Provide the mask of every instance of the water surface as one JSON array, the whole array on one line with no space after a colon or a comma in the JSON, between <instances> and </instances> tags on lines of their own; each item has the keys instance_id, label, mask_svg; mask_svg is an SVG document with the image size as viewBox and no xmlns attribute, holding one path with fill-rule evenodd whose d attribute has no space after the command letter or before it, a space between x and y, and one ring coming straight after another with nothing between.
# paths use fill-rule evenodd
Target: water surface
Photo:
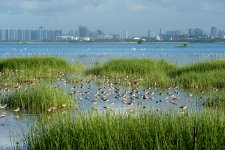
<instances>
[{"instance_id":1,"label":"water surface","mask_svg":"<svg viewBox=\"0 0 225 150\"><path fill-rule=\"evenodd\" d=\"M150 58L158 60L163 59L170 61L179 65L201 61L205 60L214 59L225 59L225 43L188 43L187 48L177 48L175 47L184 44L182 43L145 43L141 44L131 43L92 43L37 43L29 44L7 43L0 43L0 57L25 56L57 56L65 59L71 62L79 61L84 62L88 64L94 61L104 62L114 58Z\"/></svg>"}]
</instances>

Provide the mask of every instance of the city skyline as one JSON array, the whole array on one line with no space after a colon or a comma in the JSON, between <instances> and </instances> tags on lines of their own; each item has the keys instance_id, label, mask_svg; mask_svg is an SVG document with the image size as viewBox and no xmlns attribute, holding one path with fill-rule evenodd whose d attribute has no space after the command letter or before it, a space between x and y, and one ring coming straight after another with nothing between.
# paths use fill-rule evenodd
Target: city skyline
<instances>
[{"instance_id":1,"label":"city skyline","mask_svg":"<svg viewBox=\"0 0 225 150\"><path fill-rule=\"evenodd\" d=\"M152 41L159 41L164 40L175 41L184 40L182 41L199 40L211 40L215 39L217 40L221 40L225 39L225 30L221 30L214 26L210 28L210 33L203 30L204 29L198 28L190 28L186 31L178 30L167 30L164 34L161 29L160 27L160 31L159 35L155 35L150 32L152 31L147 31L147 36L145 35L139 36L129 36L129 31L126 30L122 33L118 34L114 33L112 34L106 33L102 30L100 29L93 31L89 30L89 28L83 25L79 25L77 30L72 30L66 33L65 31L57 29L47 29L42 26L38 28L34 29L22 29L16 28L18 29L8 28L0 28L0 41L56 41L82 41L115 40L119 41L128 40L136 40L141 38L145 40Z\"/></svg>"},{"instance_id":2,"label":"city skyline","mask_svg":"<svg viewBox=\"0 0 225 150\"><path fill-rule=\"evenodd\" d=\"M164 33L167 30L185 30L198 27L210 32L210 28L215 25L219 29L225 30L225 25L222 19L225 13L225 0L198 0L197 2L194 0L160 0L156 1L152 0L96 0L64 0L63 2L59 0L19 0L21 1L13 0L8 0L6 1L0 1L0 17L1 21L0 28L36 28L41 25L47 28L52 28L61 29L65 31L68 31L72 29L76 29L81 24L82 24L88 27L93 31L100 28L108 33L120 33L125 30L129 31L129 35L146 35L148 30L150 30L156 34L158 34L161 27Z\"/></svg>"},{"instance_id":3,"label":"city skyline","mask_svg":"<svg viewBox=\"0 0 225 150\"><path fill-rule=\"evenodd\" d=\"M62 34L64 35L71 34L71 32L75 32L73 34L77 33L78 35L80 29L85 30L87 30L84 32L96 33L100 32L100 34L126 34L126 36L130 35L130 31L126 30L121 31L118 31L114 33L110 33L99 28L98 29L90 30L90 27L89 27L85 25L78 25L78 26L74 28L69 30L70 31L66 31L62 29L52 27L48 28L42 26L31 28L27 27L29 28L22 27L24 28L15 28L3 27L5 28L0 27L0 29L6 29L11 30L9 29L20 30L34 30L38 29L47 30L61 30ZM225 29L216 28L218 27L216 26L211 26L211 27L205 30L199 27L190 27L186 29L182 30L178 29L169 29L171 30L159 28L159 30L157 34L152 34L155 36L162 34L170 34L170 32L181 32L178 34L189 34L190 30L197 29L203 30L202 31L203 34L212 35L214 36L219 33L218 32L222 31L225 32ZM134 36L148 36L153 31L150 29L146 31L145 32L145 33L141 35L131 35ZM83 38L83 35L82 36Z\"/></svg>"}]
</instances>

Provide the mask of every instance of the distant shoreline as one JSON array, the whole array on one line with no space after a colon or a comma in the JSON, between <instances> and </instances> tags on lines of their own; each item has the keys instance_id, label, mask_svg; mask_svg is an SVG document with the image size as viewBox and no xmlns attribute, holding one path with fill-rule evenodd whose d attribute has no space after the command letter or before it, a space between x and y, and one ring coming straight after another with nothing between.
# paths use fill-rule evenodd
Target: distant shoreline
<instances>
[{"instance_id":1,"label":"distant shoreline","mask_svg":"<svg viewBox=\"0 0 225 150\"><path fill-rule=\"evenodd\" d=\"M109 43L122 44L126 44L130 43L130 44L134 43L132 44L137 44L137 42L131 41L24 41L20 42L14 41L0 41L0 44L11 44L9 43L14 44L41 44L48 43L57 44L61 43L64 44L68 44L85 43ZM145 41L147 42L143 42L142 44L147 43L225 43L225 41Z\"/></svg>"}]
</instances>

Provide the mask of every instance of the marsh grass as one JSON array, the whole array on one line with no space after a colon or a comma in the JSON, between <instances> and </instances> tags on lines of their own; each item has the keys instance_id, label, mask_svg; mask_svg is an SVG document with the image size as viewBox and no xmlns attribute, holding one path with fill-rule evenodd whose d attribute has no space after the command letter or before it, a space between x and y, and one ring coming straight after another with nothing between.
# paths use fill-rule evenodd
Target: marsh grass
<instances>
[{"instance_id":1,"label":"marsh grass","mask_svg":"<svg viewBox=\"0 0 225 150\"><path fill-rule=\"evenodd\" d=\"M59 69L67 69L71 67L70 64L63 60L55 57L11 57L13 58L1 59L0 62L0 69L1 71L8 70L15 70L19 69L28 70L32 69L34 70Z\"/></svg>"},{"instance_id":2,"label":"marsh grass","mask_svg":"<svg viewBox=\"0 0 225 150\"><path fill-rule=\"evenodd\" d=\"M163 149L167 150L190 149L225 149L225 125L224 127L225 120L225 116L224 112L214 111L207 111L199 114L176 114L178 115L161 113L157 114L153 112L143 112L137 115L120 113L120 114L104 112L81 114L74 116L57 115L40 120L37 126L33 127L27 135L25 135L25 139L27 140L29 149L115 149L119 150L126 149Z\"/></svg>"},{"instance_id":3,"label":"marsh grass","mask_svg":"<svg viewBox=\"0 0 225 150\"><path fill-rule=\"evenodd\" d=\"M203 73L201 72L191 72L185 73L181 75L178 76L177 75L175 79L178 84L179 82L179 85L185 88L208 88L206 89L213 88L224 88L225 86L225 70L215 70L211 71L208 71Z\"/></svg>"},{"instance_id":4,"label":"marsh grass","mask_svg":"<svg viewBox=\"0 0 225 150\"><path fill-rule=\"evenodd\" d=\"M180 84L182 87L189 88L224 88L225 86L225 60L209 60L211 61L207 61L189 65L181 67L171 74L174 74L176 82Z\"/></svg>"},{"instance_id":5,"label":"marsh grass","mask_svg":"<svg viewBox=\"0 0 225 150\"><path fill-rule=\"evenodd\" d=\"M42 84L38 84L33 86L22 89L13 93L9 95L8 99L6 100L9 107L14 109L19 107L22 111L34 113L47 112L47 111L50 107L54 107L57 109L61 109L63 104L66 104L67 109L68 108L72 106L74 102L71 98L66 92L61 89L53 87L48 85Z\"/></svg>"},{"instance_id":6,"label":"marsh grass","mask_svg":"<svg viewBox=\"0 0 225 150\"><path fill-rule=\"evenodd\" d=\"M117 59L110 61L102 65L100 65L86 71L86 74L91 74L110 77L111 78L123 78L127 76L135 76L139 78L146 79L145 81L140 83L147 86L152 86L156 84L163 87L163 86L167 86L172 84L174 82L168 77L167 73L172 70L173 70L177 67L176 66L165 61L164 60L160 61L156 61L148 59ZM133 80L129 81L132 82L132 81Z\"/></svg>"},{"instance_id":7,"label":"marsh grass","mask_svg":"<svg viewBox=\"0 0 225 150\"><path fill-rule=\"evenodd\" d=\"M185 66L179 67L163 60L159 61L152 60L148 59L116 59L102 65L96 66L93 68L86 71L87 74L93 74L102 76L106 76L116 78L120 78L128 76L133 77L131 76L136 76L144 81L139 83L145 86L152 86L157 85L160 87L164 87L174 85L178 85L184 88L225 88L225 60L212 60L198 63L194 64L190 64Z\"/></svg>"},{"instance_id":8,"label":"marsh grass","mask_svg":"<svg viewBox=\"0 0 225 150\"><path fill-rule=\"evenodd\" d=\"M0 80L0 85L8 84L12 86L13 84L26 82L34 80L56 80L63 77L67 76L72 73L77 72L81 72L84 70L84 66L81 63L77 62L73 64L71 64L63 60L56 57L11 57L13 58L1 59L0 62L0 72L1 72L0 76L1 82Z\"/></svg>"},{"instance_id":9,"label":"marsh grass","mask_svg":"<svg viewBox=\"0 0 225 150\"><path fill-rule=\"evenodd\" d=\"M182 67L178 70L175 72L179 75L180 74L182 74L190 72L197 72L202 73L210 71L219 70L225 70L225 60L210 60L206 61L198 63L186 65L185 67Z\"/></svg>"},{"instance_id":10,"label":"marsh grass","mask_svg":"<svg viewBox=\"0 0 225 150\"><path fill-rule=\"evenodd\" d=\"M214 91L214 93L210 93L210 97L209 95L207 99L205 100L207 101L204 101L203 105L207 107L213 107L211 108L222 109L222 111L225 107L225 90L221 90L221 91L215 93Z\"/></svg>"}]
</instances>

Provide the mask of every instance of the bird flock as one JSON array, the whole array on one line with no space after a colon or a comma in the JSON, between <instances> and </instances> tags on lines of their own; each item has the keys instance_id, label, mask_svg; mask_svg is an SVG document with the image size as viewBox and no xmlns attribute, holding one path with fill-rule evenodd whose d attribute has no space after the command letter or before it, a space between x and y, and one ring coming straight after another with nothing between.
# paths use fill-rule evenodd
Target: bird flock
<instances>
[{"instance_id":1,"label":"bird flock","mask_svg":"<svg viewBox=\"0 0 225 150\"><path fill-rule=\"evenodd\" d=\"M72 87L71 90L71 95L78 101L77 106L78 104L78 109L87 110L85 109L102 110L104 109L112 111L121 110L125 110L129 112L133 112L134 110L151 109L161 110L162 109L167 110L172 109L184 113L188 110L189 106L193 106L193 94L181 91L177 86L173 87L169 87L164 89L160 89L156 87L148 88L138 88L133 86L129 79L133 77L118 78L114 80L109 79L109 77L105 77L100 79L97 75L91 78L93 79L85 80L80 80L79 84Z\"/></svg>"}]
</instances>

